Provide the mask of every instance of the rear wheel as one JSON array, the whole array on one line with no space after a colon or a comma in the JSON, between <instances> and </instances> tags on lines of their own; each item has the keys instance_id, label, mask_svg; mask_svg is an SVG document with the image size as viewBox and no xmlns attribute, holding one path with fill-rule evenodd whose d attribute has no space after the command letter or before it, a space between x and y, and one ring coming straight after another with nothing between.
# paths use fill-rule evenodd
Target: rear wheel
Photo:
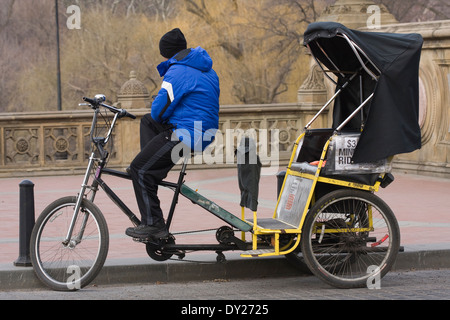
<instances>
[{"instance_id":1,"label":"rear wheel","mask_svg":"<svg viewBox=\"0 0 450 320\"><path fill-rule=\"evenodd\" d=\"M374 280L380 279L389 271L396 259L400 245L400 230L394 214L384 201L372 193L351 189L344 189L329 193L317 201L309 211L302 229L301 250L306 263L310 270L319 278L331 285L340 288L354 288L372 285Z\"/></svg>"}]
</instances>

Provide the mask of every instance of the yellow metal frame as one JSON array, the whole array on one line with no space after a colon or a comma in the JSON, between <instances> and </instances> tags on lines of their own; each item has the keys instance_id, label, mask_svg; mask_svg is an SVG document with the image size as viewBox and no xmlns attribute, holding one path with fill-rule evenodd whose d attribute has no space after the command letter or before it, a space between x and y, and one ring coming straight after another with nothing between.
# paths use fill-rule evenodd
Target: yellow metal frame
<instances>
[{"instance_id":1,"label":"yellow metal frame","mask_svg":"<svg viewBox=\"0 0 450 320\"><path fill-rule=\"evenodd\" d=\"M352 188L373 192L378 192L381 182L377 181L373 186L320 176L320 173L325 160L326 153L331 142L335 135L329 138L325 144L315 174L301 173L290 169L295 159L299 145L306 133L302 133L297 139L294 146L280 193L277 202L273 218L276 218L278 206L285 187L287 175L291 175L301 177L313 181L307 201L298 228L286 229L266 229L258 226L257 213L255 210L253 213L253 222L246 221L253 224L252 235L252 251L241 253L242 257L257 257L285 255L295 250L300 243L302 228L311 203L314 193L317 182L325 183ZM272 239L273 251L265 251L257 252L258 248L258 235L272 235ZM280 249L280 234L298 234L294 244L292 242ZM366 232L373 231L372 211L369 210L369 228L351 228L350 232ZM349 229L320 229L320 232L335 233L349 232ZM242 206L242 219L245 220L245 210ZM241 239L245 240L245 234L243 231Z\"/></svg>"}]
</instances>

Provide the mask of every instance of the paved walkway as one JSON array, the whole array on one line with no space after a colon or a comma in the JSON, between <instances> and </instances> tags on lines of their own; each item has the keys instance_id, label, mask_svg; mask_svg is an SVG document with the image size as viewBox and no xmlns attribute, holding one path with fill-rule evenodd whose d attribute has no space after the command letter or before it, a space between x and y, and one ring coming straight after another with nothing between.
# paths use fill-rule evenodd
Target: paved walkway
<instances>
[{"instance_id":1,"label":"paved walkway","mask_svg":"<svg viewBox=\"0 0 450 320\"><path fill-rule=\"evenodd\" d=\"M405 247L405 251L414 251L450 249L450 180L398 173L395 173L395 181L387 189L381 189L378 195L387 202L396 215L400 225L402 239L401 244ZM11 264L18 258L19 248L19 184L25 178L8 178L0 180L0 264ZM194 189L240 217L239 191L235 169L218 169L198 170L188 169L186 183ZM105 215L110 233L110 247L108 259L148 258L143 244L135 243L123 233L130 224L128 218L120 212L106 195L100 191L95 202ZM82 180L82 176L55 176L53 177L36 177L28 179L34 183L35 205L36 217L52 201L65 195L77 195ZM173 233L215 228L220 227L223 222L181 196L173 222ZM271 217L276 203L276 177L271 175L261 177L260 188L259 213L261 217ZM104 177L107 182L134 212L138 212L131 182L112 177ZM215 231L198 234L180 234L176 236L177 243L203 243L209 240L215 244ZM160 194L163 210L167 213L173 191L161 188ZM177 171L169 174L168 181L177 181ZM210 259L216 259L213 254Z\"/></svg>"}]
</instances>

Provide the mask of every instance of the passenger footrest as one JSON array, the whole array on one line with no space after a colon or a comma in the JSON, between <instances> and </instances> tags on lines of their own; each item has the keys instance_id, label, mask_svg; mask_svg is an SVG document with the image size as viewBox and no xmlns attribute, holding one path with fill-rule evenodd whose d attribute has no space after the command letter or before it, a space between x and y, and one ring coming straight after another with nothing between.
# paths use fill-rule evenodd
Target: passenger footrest
<instances>
[{"instance_id":1,"label":"passenger footrest","mask_svg":"<svg viewBox=\"0 0 450 320\"><path fill-rule=\"evenodd\" d=\"M245 251L241 253L241 256L246 257L257 257L265 255L273 255L275 254L275 250L273 249L259 249L255 250L251 250Z\"/></svg>"},{"instance_id":2,"label":"passenger footrest","mask_svg":"<svg viewBox=\"0 0 450 320\"><path fill-rule=\"evenodd\" d=\"M258 227L260 227L264 229L277 230L293 229L297 229L297 227L279 220L272 218L265 218L261 219L257 219L257 223ZM247 220L253 224L253 219L252 219Z\"/></svg>"}]
</instances>

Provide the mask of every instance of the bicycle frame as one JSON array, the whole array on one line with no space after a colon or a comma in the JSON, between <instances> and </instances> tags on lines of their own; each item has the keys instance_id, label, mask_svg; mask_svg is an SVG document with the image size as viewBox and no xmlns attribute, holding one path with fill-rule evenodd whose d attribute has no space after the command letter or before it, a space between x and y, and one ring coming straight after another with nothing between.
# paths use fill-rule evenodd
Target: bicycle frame
<instances>
[{"instance_id":1,"label":"bicycle frame","mask_svg":"<svg viewBox=\"0 0 450 320\"><path fill-rule=\"evenodd\" d=\"M186 174L186 169L189 158L184 158L177 183L166 181L161 181L158 185L171 189L174 193L167 218L166 225L169 231L180 194L188 199L227 223L243 232L247 232L251 230L252 226L221 207L214 202L204 197L184 184L184 178ZM139 225L140 221L120 199L101 177L102 174L110 175L124 179L131 180L131 178L127 173L107 168L103 168L97 171L95 177L95 181L105 192L110 198L129 218L135 225ZM249 245L240 239L234 238L236 245L212 244L191 244L187 245L179 244L168 244L164 246L165 249L174 250L213 250L220 251L241 249L247 249Z\"/></svg>"},{"instance_id":2,"label":"bicycle frame","mask_svg":"<svg viewBox=\"0 0 450 320\"><path fill-rule=\"evenodd\" d=\"M135 226L139 225L141 221L127 206L107 184L102 178L103 174L114 176L122 179L131 180L131 176L126 172L106 168L107 161L109 154L104 148L109 141L113 132L114 127L121 116L121 110L101 103L97 107L90 105L94 110L94 114L91 127L91 141L97 148L92 151L78 196L72 220L64 244L67 245L71 242L75 221L77 220L83 198L87 198L87 191L91 192L88 201L94 202L96 194L100 187L131 221ZM184 179L189 158L186 156L182 163L180 173L177 182L161 181L159 185L173 190L174 194L168 215L166 224L168 229L170 228L176 207L180 194L227 223L243 232L247 232L252 230L252 225L242 220L210 200L190 188L184 184ZM165 245L171 249L186 250L213 250L220 251L242 249L246 249L250 246L242 240L234 237L235 245L218 244L180 245ZM93 134L98 118L99 106L105 107L114 113L114 117L108 130L106 137L94 137ZM87 222L86 217L82 224L81 230L83 230ZM83 231L75 238L81 239ZM100 157L96 157L96 150L100 153ZM92 184L88 184L91 177L93 178ZM92 173L97 163L97 167L94 174Z\"/></svg>"},{"instance_id":3,"label":"bicycle frame","mask_svg":"<svg viewBox=\"0 0 450 320\"><path fill-rule=\"evenodd\" d=\"M79 191L72 219L66 238L63 242L65 246L71 241L74 226L79 214L82 201L86 194L86 190L90 189L92 193L89 201L94 202L95 197L100 181L95 178L91 186L89 183L89 178L96 162L99 163L95 176L96 177L100 178L102 168L106 165L109 154L103 147L109 142L118 119L127 116L131 118L135 118L135 116L130 114L125 110L116 108L103 103L107 98L103 95L96 95L95 99L82 98L89 103L79 105L89 106L95 111L91 125L90 134L91 141L97 147L91 153L80 191ZM113 112L114 116L110 126L106 135L106 137L95 137L93 136L98 120L98 115L100 111L100 106L101 106ZM134 223L139 223L139 221L126 206L122 203L124 209ZM77 238L81 239L86 222L86 217L82 224L81 231ZM100 154L100 158L96 158L95 153L96 149ZM120 199L116 196L116 200L120 201Z\"/></svg>"}]
</instances>

